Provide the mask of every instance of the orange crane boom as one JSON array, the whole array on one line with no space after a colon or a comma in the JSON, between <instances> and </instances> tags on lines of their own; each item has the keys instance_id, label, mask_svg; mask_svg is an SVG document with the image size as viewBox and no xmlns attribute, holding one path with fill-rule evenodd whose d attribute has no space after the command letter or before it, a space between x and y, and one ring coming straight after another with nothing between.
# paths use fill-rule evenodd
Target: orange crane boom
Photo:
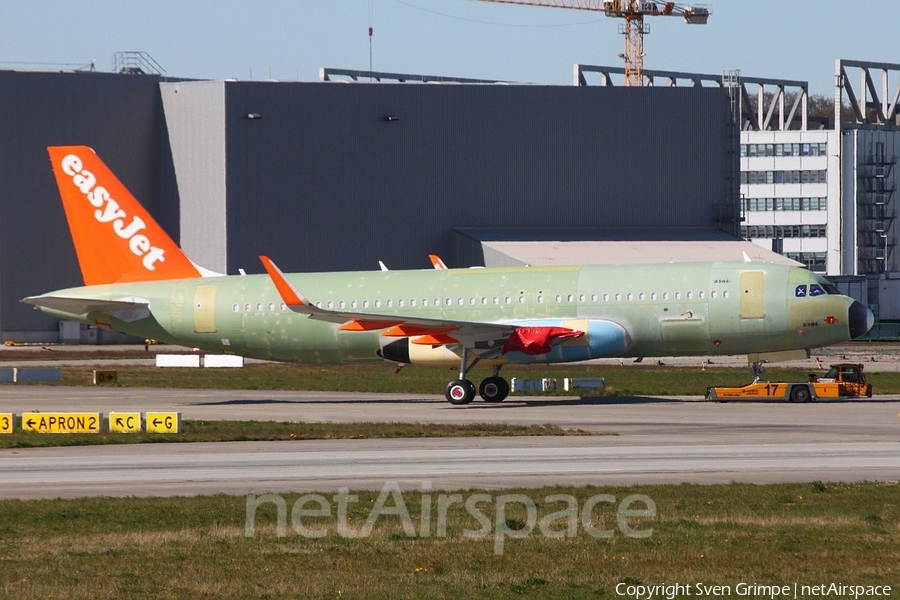
<instances>
[{"instance_id":1,"label":"orange crane boom","mask_svg":"<svg viewBox=\"0 0 900 600\"><path fill-rule=\"evenodd\" d=\"M643 35L647 32L643 20L645 16L682 16L687 24L706 24L711 12L707 5L687 5L651 0L480 0L490 2L534 6L565 8L603 12L608 16L622 18L625 22L621 32L625 35L625 51L622 56L625 61L625 79L628 86L642 86L643 66Z\"/></svg>"}]
</instances>

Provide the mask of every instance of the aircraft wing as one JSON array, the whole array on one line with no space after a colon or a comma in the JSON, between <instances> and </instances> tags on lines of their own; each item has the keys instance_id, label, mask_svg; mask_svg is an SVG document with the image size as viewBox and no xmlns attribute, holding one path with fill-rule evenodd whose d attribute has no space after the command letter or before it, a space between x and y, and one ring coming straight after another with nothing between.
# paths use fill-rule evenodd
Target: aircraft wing
<instances>
[{"instance_id":1,"label":"aircraft wing","mask_svg":"<svg viewBox=\"0 0 900 600\"><path fill-rule=\"evenodd\" d=\"M114 300L59 296L55 295L44 295L24 298L22 302L41 308L46 308L54 311L76 315L84 315L94 312L102 312L116 317L128 323L149 316L149 304L147 300L132 297Z\"/></svg>"},{"instance_id":2,"label":"aircraft wing","mask_svg":"<svg viewBox=\"0 0 900 600\"><path fill-rule=\"evenodd\" d=\"M410 337L410 343L435 346L459 344L490 358L514 350L536 355L549 352L553 343L569 338L582 336L584 332L561 327L540 327L522 326L512 323L471 322L442 319L348 312L323 309L308 301L287 279L279 268L266 256L259 257L285 304L294 312L307 315L313 319L339 324L341 329L347 331L378 331L385 337Z\"/></svg>"}]
</instances>

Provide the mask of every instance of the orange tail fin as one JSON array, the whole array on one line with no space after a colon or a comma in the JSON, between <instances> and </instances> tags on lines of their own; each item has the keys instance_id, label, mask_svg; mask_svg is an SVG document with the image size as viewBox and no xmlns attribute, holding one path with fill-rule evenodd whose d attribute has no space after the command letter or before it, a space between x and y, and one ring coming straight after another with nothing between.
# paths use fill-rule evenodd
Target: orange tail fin
<instances>
[{"instance_id":1,"label":"orange tail fin","mask_svg":"<svg viewBox=\"0 0 900 600\"><path fill-rule=\"evenodd\" d=\"M201 277L201 272L122 184L91 148L84 146L47 147L83 276L86 285Z\"/></svg>"}]
</instances>

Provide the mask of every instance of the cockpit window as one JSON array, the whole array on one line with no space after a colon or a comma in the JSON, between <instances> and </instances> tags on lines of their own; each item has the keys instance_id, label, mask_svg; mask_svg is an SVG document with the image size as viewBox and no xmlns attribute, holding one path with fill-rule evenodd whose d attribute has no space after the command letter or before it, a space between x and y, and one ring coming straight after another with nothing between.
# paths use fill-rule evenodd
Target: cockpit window
<instances>
[{"instance_id":1,"label":"cockpit window","mask_svg":"<svg viewBox=\"0 0 900 600\"><path fill-rule=\"evenodd\" d=\"M798 285L795 290L795 297L806 297L807 295L807 287L804 283L804 285Z\"/></svg>"},{"instance_id":2,"label":"cockpit window","mask_svg":"<svg viewBox=\"0 0 900 600\"><path fill-rule=\"evenodd\" d=\"M810 284L809 289L809 295L812 296L824 295L826 292L820 285L816 284Z\"/></svg>"},{"instance_id":3,"label":"cockpit window","mask_svg":"<svg viewBox=\"0 0 900 600\"><path fill-rule=\"evenodd\" d=\"M841 293L840 291L835 285L831 284L823 284L823 287L828 294L835 295L840 295Z\"/></svg>"}]
</instances>

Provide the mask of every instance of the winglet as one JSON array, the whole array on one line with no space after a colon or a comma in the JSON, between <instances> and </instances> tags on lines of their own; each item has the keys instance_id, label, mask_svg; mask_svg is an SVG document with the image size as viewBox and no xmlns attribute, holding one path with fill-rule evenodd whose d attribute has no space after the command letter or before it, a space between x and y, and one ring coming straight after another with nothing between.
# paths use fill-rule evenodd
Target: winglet
<instances>
[{"instance_id":1,"label":"winglet","mask_svg":"<svg viewBox=\"0 0 900 600\"><path fill-rule=\"evenodd\" d=\"M294 309L310 305L307 301L293 285L287 280L282 272L268 256L260 255L260 259L263 265L273 282L278 292L282 299L289 308Z\"/></svg>"},{"instance_id":2,"label":"winglet","mask_svg":"<svg viewBox=\"0 0 900 600\"><path fill-rule=\"evenodd\" d=\"M435 254L428 254L434 269L437 270L447 270L448 268L439 256Z\"/></svg>"},{"instance_id":3,"label":"winglet","mask_svg":"<svg viewBox=\"0 0 900 600\"><path fill-rule=\"evenodd\" d=\"M47 147L85 284L89 285L202 277L202 273L181 250L102 161L91 148L84 146Z\"/></svg>"}]
</instances>

